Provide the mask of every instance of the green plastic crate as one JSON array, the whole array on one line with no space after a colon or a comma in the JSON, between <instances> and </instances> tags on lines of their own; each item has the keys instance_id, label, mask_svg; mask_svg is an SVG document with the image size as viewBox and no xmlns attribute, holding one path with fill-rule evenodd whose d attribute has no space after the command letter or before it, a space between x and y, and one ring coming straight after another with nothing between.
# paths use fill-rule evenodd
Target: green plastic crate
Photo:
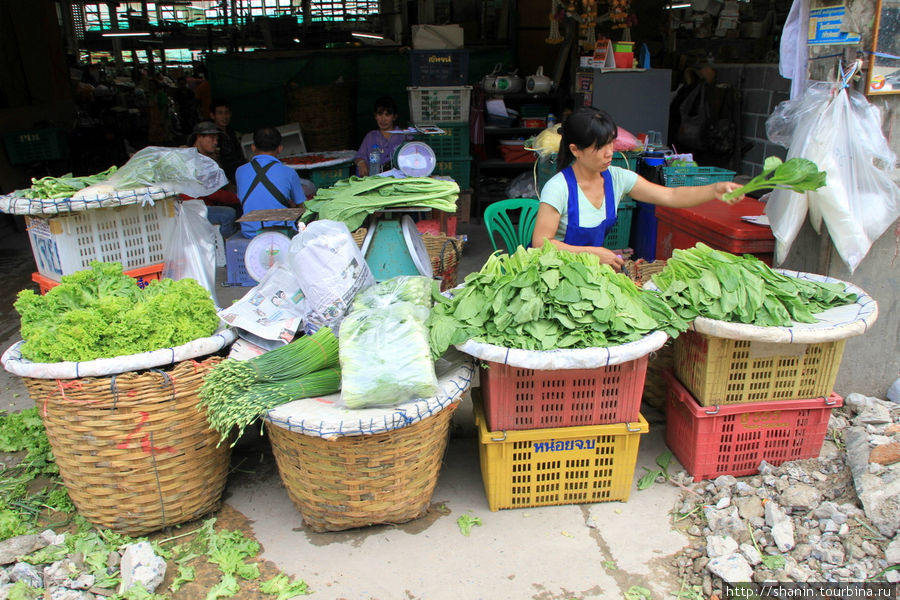
<instances>
[{"instance_id":1,"label":"green plastic crate","mask_svg":"<svg viewBox=\"0 0 900 600\"><path fill-rule=\"evenodd\" d=\"M431 147L435 154L437 160L449 160L457 157L466 158L469 154L469 126L467 122L461 123L436 123L436 126L444 130L445 134L415 134L414 139L425 143Z\"/></svg>"},{"instance_id":2,"label":"green plastic crate","mask_svg":"<svg viewBox=\"0 0 900 600\"><path fill-rule=\"evenodd\" d=\"M611 230L607 232L603 246L609 249L621 249L629 247L632 218L636 205L635 201L631 200L626 197L619 204L616 215L617 221Z\"/></svg>"},{"instance_id":3,"label":"green plastic crate","mask_svg":"<svg viewBox=\"0 0 900 600\"><path fill-rule=\"evenodd\" d=\"M472 157L465 157L463 158L455 158L451 160L439 160L436 165L433 175L441 175L450 177L458 184L461 189L465 189L470 187L471 170L470 168Z\"/></svg>"},{"instance_id":4,"label":"green plastic crate","mask_svg":"<svg viewBox=\"0 0 900 600\"><path fill-rule=\"evenodd\" d=\"M636 172L638 168L638 162L642 152L615 152L612 161L612 166L623 168L632 171Z\"/></svg>"},{"instance_id":5,"label":"green plastic crate","mask_svg":"<svg viewBox=\"0 0 900 600\"><path fill-rule=\"evenodd\" d=\"M308 177L317 188L322 188L329 187L339 180L348 178L350 175L350 165L315 169L311 170ZM303 177L303 171L299 172Z\"/></svg>"},{"instance_id":6,"label":"green plastic crate","mask_svg":"<svg viewBox=\"0 0 900 600\"><path fill-rule=\"evenodd\" d=\"M663 174L666 187L696 186L705 185L720 181L732 181L736 173L733 171L717 167L685 166L663 167Z\"/></svg>"},{"instance_id":7,"label":"green plastic crate","mask_svg":"<svg viewBox=\"0 0 900 600\"><path fill-rule=\"evenodd\" d=\"M67 147L66 138L63 131L59 129L48 128L13 132L4 134L4 141L10 164L16 165L34 162L58 160L65 158L67 154Z\"/></svg>"}]
</instances>

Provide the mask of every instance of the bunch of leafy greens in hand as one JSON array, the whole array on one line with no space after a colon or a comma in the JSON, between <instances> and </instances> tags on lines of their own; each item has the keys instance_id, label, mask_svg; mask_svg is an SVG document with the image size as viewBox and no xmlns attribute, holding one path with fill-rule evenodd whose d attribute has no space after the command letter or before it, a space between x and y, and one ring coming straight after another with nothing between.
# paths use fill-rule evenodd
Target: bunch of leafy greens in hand
<instances>
[{"instance_id":1,"label":"bunch of leafy greens in hand","mask_svg":"<svg viewBox=\"0 0 900 600\"><path fill-rule=\"evenodd\" d=\"M41 297L29 289L20 292L14 306L21 316L22 356L36 362L83 361L138 353L176 346L210 335L216 330L219 321L214 304L207 290L191 279L175 281L170 279L154 280L143 289L136 285L136 281L123 273L121 264L93 261L90 269L63 276L61 282Z\"/></svg>"},{"instance_id":2,"label":"bunch of leafy greens in hand","mask_svg":"<svg viewBox=\"0 0 900 600\"><path fill-rule=\"evenodd\" d=\"M637 340L651 332L661 330L674 337L687 328L687 322L680 317L654 293L639 289L625 274L618 274L592 254L563 251L548 242L541 248L520 248L512 255L494 253L480 271L467 275L463 288L455 291L452 299L439 295L428 321L432 354L436 359L449 347L473 339L503 347L533 350L549 350L563 348L607 347Z\"/></svg>"},{"instance_id":3,"label":"bunch of leafy greens in hand","mask_svg":"<svg viewBox=\"0 0 900 600\"><path fill-rule=\"evenodd\" d=\"M738 199L751 192L766 189L788 189L798 193L816 190L826 184L826 172L820 171L815 163L805 158L795 157L784 162L776 156L770 156L765 159L762 173L753 178L744 185L724 195L722 200L729 203Z\"/></svg>"},{"instance_id":4,"label":"bunch of leafy greens in hand","mask_svg":"<svg viewBox=\"0 0 900 600\"><path fill-rule=\"evenodd\" d=\"M814 315L834 306L849 304L857 301L857 294L846 290L845 284L814 281L786 275L773 270L753 255L738 256L711 248L700 242L694 248L676 249L663 270L652 277L652 282L660 291L662 299L682 318L690 321L699 316L722 321L768 326L789 326L793 323L814 323L818 320Z\"/></svg>"}]
</instances>

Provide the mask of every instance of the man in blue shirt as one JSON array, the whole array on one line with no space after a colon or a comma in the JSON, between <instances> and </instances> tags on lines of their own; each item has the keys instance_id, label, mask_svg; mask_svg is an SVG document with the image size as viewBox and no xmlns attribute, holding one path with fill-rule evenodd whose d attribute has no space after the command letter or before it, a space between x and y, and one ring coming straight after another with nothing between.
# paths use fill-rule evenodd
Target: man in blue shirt
<instances>
[{"instance_id":1,"label":"man in blue shirt","mask_svg":"<svg viewBox=\"0 0 900 600\"><path fill-rule=\"evenodd\" d=\"M300 178L295 170L281 163L277 157L283 149L281 142L281 134L275 127L264 127L254 132L252 149L255 154L250 161L237 169L236 174L237 194L240 199L244 214L257 210L263 210L298 207L306 198ZM285 227L296 228L294 222L269 221L265 222L241 222L241 230L244 237L253 238L262 227Z\"/></svg>"}]
</instances>

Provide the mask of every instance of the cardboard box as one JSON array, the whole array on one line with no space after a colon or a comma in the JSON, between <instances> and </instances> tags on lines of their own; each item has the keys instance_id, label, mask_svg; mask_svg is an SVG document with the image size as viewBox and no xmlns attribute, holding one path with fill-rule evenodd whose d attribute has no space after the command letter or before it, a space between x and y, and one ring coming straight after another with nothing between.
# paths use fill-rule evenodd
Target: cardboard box
<instances>
[{"instance_id":1,"label":"cardboard box","mask_svg":"<svg viewBox=\"0 0 900 600\"><path fill-rule=\"evenodd\" d=\"M412 45L415 50L425 50L458 49L463 47L464 43L464 35L463 30L458 24L444 25L412 25Z\"/></svg>"}]
</instances>

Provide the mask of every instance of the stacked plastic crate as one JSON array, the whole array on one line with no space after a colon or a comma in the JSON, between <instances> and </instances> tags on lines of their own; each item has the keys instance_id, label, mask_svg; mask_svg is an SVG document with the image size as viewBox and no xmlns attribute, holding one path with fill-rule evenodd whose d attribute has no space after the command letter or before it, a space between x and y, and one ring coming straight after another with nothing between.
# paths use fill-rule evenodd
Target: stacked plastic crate
<instances>
[{"instance_id":1,"label":"stacked plastic crate","mask_svg":"<svg viewBox=\"0 0 900 600\"><path fill-rule=\"evenodd\" d=\"M472 87L468 84L469 51L463 49L453 50L411 50L409 60L410 72L409 103L412 123L417 126L432 125L440 127L445 133L418 136L420 140L425 142L434 150L436 157L435 175L449 176L457 182L461 190L457 216L463 222L468 221L468 204L471 200L471 156L469 152L469 115Z\"/></svg>"},{"instance_id":2,"label":"stacked plastic crate","mask_svg":"<svg viewBox=\"0 0 900 600\"><path fill-rule=\"evenodd\" d=\"M669 386L666 402L667 444L695 481L726 475L743 476L757 473L761 460L776 465L787 461L818 457L821 450L832 408L841 406L843 400L832 392L845 345L844 339L814 343L775 343L724 338L688 330L674 340L674 370L665 374Z\"/></svg>"},{"instance_id":3,"label":"stacked plastic crate","mask_svg":"<svg viewBox=\"0 0 900 600\"><path fill-rule=\"evenodd\" d=\"M165 251L174 232L176 219L175 200L159 190L153 204L145 207L135 201L133 192L123 192L122 205L60 213L55 208L51 214L36 213L26 216L26 226L38 271L32 274L32 280L38 284L42 294L60 282L63 276L90 268L92 260L121 263L125 272L144 286L150 280L160 278L164 265ZM45 201L37 201L34 206L40 211ZM70 200L62 199L59 204L71 204Z\"/></svg>"},{"instance_id":4,"label":"stacked plastic crate","mask_svg":"<svg viewBox=\"0 0 900 600\"><path fill-rule=\"evenodd\" d=\"M647 355L634 360L598 368L539 370L492 362L481 363L480 379L482 400L475 400L475 418L479 433L479 454L484 485L490 510L621 500L626 501L630 494L641 433L648 432L648 424L639 411L647 364Z\"/></svg>"}]
</instances>

